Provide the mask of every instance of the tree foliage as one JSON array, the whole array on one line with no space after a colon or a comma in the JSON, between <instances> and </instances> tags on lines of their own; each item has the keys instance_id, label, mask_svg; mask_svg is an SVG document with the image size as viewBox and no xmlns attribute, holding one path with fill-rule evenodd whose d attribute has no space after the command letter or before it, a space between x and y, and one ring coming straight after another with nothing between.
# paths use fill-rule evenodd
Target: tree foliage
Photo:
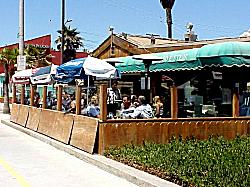
<instances>
[{"instance_id":1,"label":"tree foliage","mask_svg":"<svg viewBox=\"0 0 250 187\"><path fill-rule=\"evenodd\" d=\"M51 64L52 63L47 60L53 56L47 54L47 50L42 48L37 47L32 45L27 45L24 51L26 58L27 68L35 68L40 67L47 66Z\"/></svg>"},{"instance_id":2,"label":"tree foliage","mask_svg":"<svg viewBox=\"0 0 250 187\"><path fill-rule=\"evenodd\" d=\"M11 64L15 64L17 59L18 53L18 49L16 48L11 49L7 48L5 48L1 51L0 52L0 63L2 64L6 64L10 65Z\"/></svg>"},{"instance_id":3,"label":"tree foliage","mask_svg":"<svg viewBox=\"0 0 250 187\"><path fill-rule=\"evenodd\" d=\"M161 3L163 8L165 9L170 8L171 10L175 2L175 0L160 0L160 4Z\"/></svg>"},{"instance_id":4,"label":"tree foliage","mask_svg":"<svg viewBox=\"0 0 250 187\"><path fill-rule=\"evenodd\" d=\"M10 73L11 72L9 68L10 66L10 64L15 64L17 60L18 53L18 49L16 48L11 49L7 48L5 48L1 51L0 52L0 63L3 64L4 68L5 79L4 80L4 102L3 113L9 114L10 113L9 98L9 77L11 76Z\"/></svg>"},{"instance_id":5,"label":"tree foliage","mask_svg":"<svg viewBox=\"0 0 250 187\"><path fill-rule=\"evenodd\" d=\"M66 26L65 24L64 29L64 40L65 38L64 49L63 47L64 51L63 60L65 62L69 61L73 59L75 59L76 51L78 49L83 46L82 40L83 40L81 36L79 36L80 32L77 31L77 28L71 28L70 26ZM61 49L62 41L62 30L57 30L58 34L60 34L56 40L55 42L57 45L57 49L59 50Z\"/></svg>"}]
</instances>

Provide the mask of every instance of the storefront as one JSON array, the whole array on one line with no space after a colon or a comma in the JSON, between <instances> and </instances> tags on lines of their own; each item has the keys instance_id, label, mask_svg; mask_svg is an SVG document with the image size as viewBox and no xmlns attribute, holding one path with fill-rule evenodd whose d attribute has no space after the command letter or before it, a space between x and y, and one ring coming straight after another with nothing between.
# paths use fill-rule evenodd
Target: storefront
<instances>
[{"instance_id":1,"label":"storefront","mask_svg":"<svg viewBox=\"0 0 250 187\"><path fill-rule=\"evenodd\" d=\"M199 48L169 52L150 54L162 58L162 61L152 61L152 65L150 67L150 84L151 98L150 102L152 102L152 98L156 95L164 96L167 103L167 109L166 111L169 115L170 105L170 92L169 90L170 86L175 85L178 91L178 117L189 117L232 116L232 98L234 92L239 92L240 96L239 105L244 107L244 101L248 92L247 89L247 83L250 82L250 77L248 76L250 72L250 44L241 42L226 42L228 43L223 43L207 45ZM133 86L134 93L143 94L140 85L141 77L144 77L145 68L143 62L134 59L131 56L118 58L122 63L117 64L117 68L123 73L123 77L122 81L133 80L134 88ZM242 115L247 112L241 112Z\"/></svg>"}]
</instances>

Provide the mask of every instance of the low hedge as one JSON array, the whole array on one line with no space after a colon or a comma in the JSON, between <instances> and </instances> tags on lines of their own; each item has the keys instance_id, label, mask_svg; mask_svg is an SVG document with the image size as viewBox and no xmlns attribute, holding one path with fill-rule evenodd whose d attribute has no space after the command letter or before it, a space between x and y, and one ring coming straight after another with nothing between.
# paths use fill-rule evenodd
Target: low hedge
<instances>
[{"instance_id":1,"label":"low hedge","mask_svg":"<svg viewBox=\"0 0 250 187\"><path fill-rule=\"evenodd\" d=\"M105 155L110 158L117 160L145 171L149 172L167 180L171 181L183 186L241 186L250 187L250 137L239 138L239 137L233 140L226 140L222 138L216 139L212 138L206 141L190 140L185 141L174 139L168 144L163 144L145 143L141 146L128 145L121 148L112 148L105 152Z\"/></svg>"}]
</instances>

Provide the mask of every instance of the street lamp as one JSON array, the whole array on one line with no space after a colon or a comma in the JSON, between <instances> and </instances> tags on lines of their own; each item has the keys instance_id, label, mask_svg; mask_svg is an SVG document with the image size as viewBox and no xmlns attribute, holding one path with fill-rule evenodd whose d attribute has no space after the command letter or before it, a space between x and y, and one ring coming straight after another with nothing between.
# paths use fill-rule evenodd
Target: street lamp
<instances>
[{"instance_id":1,"label":"street lamp","mask_svg":"<svg viewBox=\"0 0 250 187\"><path fill-rule=\"evenodd\" d=\"M140 55L137 55L133 56L133 59L139 60L143 60L142 61L145 67L145 96L148 102L149 100L149 94L150 96L149 92L150 88L148 88L148 82L149 84L148 78L150 77L149 74L150 70L149 72L150 66L151 66L153 61L159 61L164 60L160 57L159 57L149 54L144 54Z\"/></svg>"}]
</instances>

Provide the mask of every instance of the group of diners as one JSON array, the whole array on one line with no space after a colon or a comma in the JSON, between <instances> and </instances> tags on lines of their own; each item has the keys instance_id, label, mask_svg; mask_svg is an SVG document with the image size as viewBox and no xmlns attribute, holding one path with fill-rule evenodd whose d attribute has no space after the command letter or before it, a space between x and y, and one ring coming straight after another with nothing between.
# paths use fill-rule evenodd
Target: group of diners
<instances>
[{"instance_id":1,"label":"group of diners","mask_svg":"<svg viewBox=\"0 0 250 187\"><path fill-rule=\"evenodd\" d=\"M145 96L141 95L137 97L137 95L124 95L122 96L120 91L117 87L118 81L113 81L112 84L111 88L108 89L108 97L107 101L108 109L108 118L113 118L134 119L143 119L152 118L157 117L155 118L163 117L163 103L161 100L160 96L155 96L153 100L153 104L151 106L147 101L147 100Z\"/></svg>"},{"instance_id":2,"label":"group of diners","mask_svg":"<svg viewBox=\"0 0 250 187\"><path fill-rule=\"evenodd\" d=\"M120 89L116 88L118 83L116 80L112 82L111 87L107 89L107 109L108 113L107 118L110 119L138 119L155 118L159 118L163 117L163 111L164 107L160 97L156 95L153 99L153 104L150 105L147 101L146 97L142 95L137 96L133 94L131 95L122 95ZM91 117L99 118L100 114L99 99L97 94L90 96L87 100L87 95L84 91L81 94L81 109L80 114ZM75 93L68 93L65 89L62 93L62 110L65 114L70 113L76 114L76 100ZM49 91L46 98L46 109L50 109L55 110L57 109L57 100L55 94L51 91ZM34 98L33 106L40 108L42 107L43 102L38 92L36 92ZM29 105L30 101L28 99L25 104Z\"/></svg>"}]
</instances>

